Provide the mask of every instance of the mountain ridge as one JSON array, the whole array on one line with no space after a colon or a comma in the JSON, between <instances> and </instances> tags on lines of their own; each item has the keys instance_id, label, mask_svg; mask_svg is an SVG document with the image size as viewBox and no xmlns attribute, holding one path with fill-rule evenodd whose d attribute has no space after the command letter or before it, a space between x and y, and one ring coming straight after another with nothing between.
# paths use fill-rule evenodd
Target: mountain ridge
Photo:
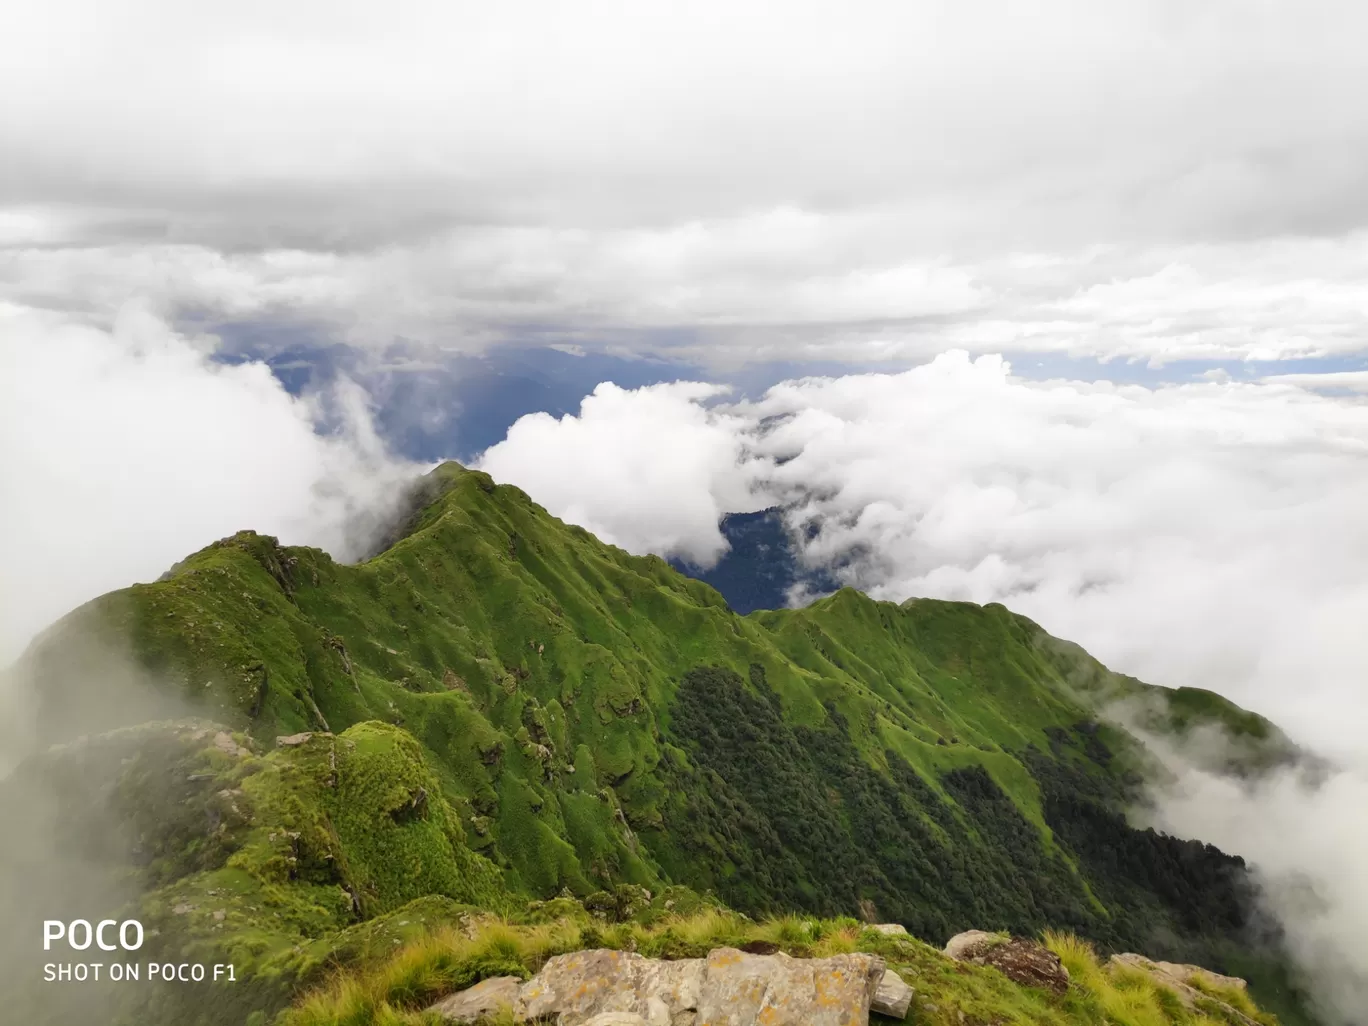
<instances>
[{"instance_id":1,"label":"mountain ridge","mask_svg":"<svg viewBox=\"0 0 1368 1026\"><path fill-rule=\"evenodd\" d=\"M917 599L893 606L845 588L802 609L737 614L713 587L678 574L657 556L634 557L552 517L523 492L451 463L429 475L408 518L382 553L354 567L244 531L187 557L158 581L114 592L76 610L34 643L17 670L37 687L39 734L50 741L116 724L93 722L112 652L155 681L154 694L225 725L230 743L248 754L207 771L230 792L278 771L293 781L277 833L297 832L290 821L316 823L316 886L336 895L313 930L342 931L392 909L412 891L362 872L364 843L338 826L316 740L284 745L276 739L311 733L336 764L339 737L362 753L392 751L412 785L378 803L395 844L418 851L430 892L488 904L572 894L584 899L623 884L712 890L743 911L895 916L934 940L956 929L1070 927L1107 945L1217 962L1248 926L1243 862L1202 845L1128 827L1123 809L1137 797L1145 753L1127 733L1096 718L1103 700L1162 695L1167 726L1232 722L1279 759L1288 753L1278 728L1216 697L1158 690L1119 675L1002 607ZM212 904L213 882L231 861L288 914L297 902L289 872L245 855L257 843L242 833L222 842L222 865L188 869L137 898L145 905L170 886L189 904ZM1090 830L1128 851L1138 885L1115 879ZM186 922L179 944L213 946L222 930ZM847 872L833 881L828 866L838 854ZM489 878L476 895L461 880Z\"/></svg>"}]
</instances>

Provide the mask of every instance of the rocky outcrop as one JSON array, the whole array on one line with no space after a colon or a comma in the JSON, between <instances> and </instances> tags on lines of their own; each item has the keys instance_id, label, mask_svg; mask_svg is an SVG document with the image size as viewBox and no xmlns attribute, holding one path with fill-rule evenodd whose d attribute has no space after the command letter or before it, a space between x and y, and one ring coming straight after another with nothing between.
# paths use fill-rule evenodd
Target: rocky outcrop
<instances>
[{"instance_id":1,"label":"rocky outcrop","mask_svg":"<svg viewBox=\"0 0 1368 1026\"><path fill-rule=\"evenodd\" d=\"M907 929L902 925L897 923L874 924L869 928L874 931L886 936L909 936Z\"/></svg>"},{"instance_id":2,"label":"rocky outcrop","mask_svg":"<svg viewBox=\"0 0 1368 1026\"><path fill-rule=\"evenodd\" d=\"M968 931L951 938L943 952L948 956L956 960L995 968L1016 983L1049 990L1055 993L1065 993L1069 984L1069 974L1057 955L1037 942L978 931Z\"/></svg>"},{"instance_id":3,"label":"rocky outcrop","mask_svg":"<svg viewBox=\"0 0 1368 1026\"><path fill-rule=\"evenodd\" d=\"M487 1017L491 1017L505 1008L511 1009L516 1006L522 981L518 977L502 976L487 979L463 991L451 995L434 1005L431 1009L448 1021L456 1023L473 1023Z\"/></svg>"},{"instance_id":4,"label":"rocky outcrop","mask_svg":"<svg viewBox=\"0 0 1368 1026\"><path fill-rule=\"evenodd\" d=\"M732 948L718 948L705 959L655 960L631 953L602 949L582 951L551 958L537 976L515 988L512 978L493 979L448 998L429 1009L452 1023L473 1023L500 1004L508 1005L518 1019L551 1021L561 1026L854 1026L866 1025L872 1004L885 1014L906 1015L912 991L875 956L851 953L822 959L796 959L783 954L754 955Z\"/></svg>"},{"instance_id":5,"label":"rocky outcrop","mask_svg":"<svg viewBox=\"0 0 1368 1026\"><path fill-rule=\"evenodd\" d=\"M867 1022L870 1005L884 971L883 960L871 955L849 954L820 959L795 959L783 954L751 955L735 949L719 948L708 955L696 1021L699 1026L750 1026L753 1022L771 1026L853 1026Z\"/></svg>"},{"instance_id":6,"label":"rocky outcrop","mask_svg":"<svg viewBox=\"0 0 1368 1026\"><path fill-rule=\"evenodd\" d=\"M244 757L251 754L249 749L237 743L231 735L224 731L219 731L214 736L213 743L216 748L230 756L236 758Z\"/></svg>"},{"instance_id":7,"label":"rocky outcrop","mask_svg":"<svg viewBox=\"0 0 1368 1026\"><path fill-rule=\"evenodd\" d=\"M886 970L881 978L870 1004L870 1010L888 1016L899 1019L906 1017L915 991L894 971Z\"/></svg>"},{"instance_id":8,"label":"rocky outcrop","mask_svg":"<svg viewBox=\"0 0 1368 1026\"><path fill-rule=\"evenodd\" d=\"M1198 966L1154 961L1134 953L1112 955L1110 962L1113 966L1145 973L1154 981L1172 992L1190 1009L1216 1004L1226 1019L1240 1026L1259 1026L1256 1021L1220 998L1220 991L1243 993L1247 991L1247 982L1241 978L1222 975Z\"/></svg>"},{"instance_id":9,"label":"rocky outcrop","mask_svg":"<svg viewBox=\"0 0 1368 1026\"><path fill-rule=\"evenodd\" d=\"M1132 953L1112 955L1110 960L1113 964L1144 971L1161 981L1170 980L1190 988L1194 986L1242 992L1247 991L1247 982L1241 978L1222 975L1199 966L1150 960L1144 956Z\"/></svg>"},{"instance_id":10,"label":"rocky outcrop","mask_svg":"<svg viewBox=\"0 0 1368 1026\"><path fill-rule=\"evenodd\" d=\"M539 974L522 987L515 1011L522 1018L554 1017L561 1026L578 1026L602 1012L629 1012L640 1016L653 1026L671 1026L685 1013L698 1010L705 967L702 959L667 961L650 959L628 952L594 948L551 958Z\"/></svg>"},{"instance_id":11,"label":"rocky outcrop","mask_svg":"<svg viewBox=\"0 0 1368 1026\"><path fill-rule=\"evenodd\" d=\"M990 946L1006 942L1009 938L1006 935L975 930L969 930L956 935L949 940L943 952L947 957L961 961L971 960L974 955Z\"/></svg>"}]
</instances>

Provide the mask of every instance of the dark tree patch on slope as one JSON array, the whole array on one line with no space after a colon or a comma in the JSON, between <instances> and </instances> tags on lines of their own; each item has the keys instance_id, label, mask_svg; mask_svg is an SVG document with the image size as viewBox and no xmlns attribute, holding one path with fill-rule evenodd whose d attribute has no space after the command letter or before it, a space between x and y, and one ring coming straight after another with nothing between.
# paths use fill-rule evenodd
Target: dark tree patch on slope
<instances>
[{"instance_id":1,"label":"dark tree patch on slope","mask_svg":"<svg viewBox=\"0 0 1368 1026\"><path fill-rule=\"evenodd\" d=\"M688 756L670 762L672 802L665 811L666 836L685 856L675 868L690 885L714 888L728 903L753 913L807 910L822 915L852 914L871 901L881 917L901 922L918 935L937 942L964 928L1001 929L1030 936L1046 928L1072 929L1111 950L1130 948L1211 960L1220 943L1241 937L1248 922L1248 888L1243 861L1206 845L1128 826L1122 811L1132 791L1126 777L1094 773L1031 748L1022 757L1042 787L1045 816L1058 848L1051 848L981 765L952 770L940 779L949 803L897 753L885 751L886 771L868 764L851 739L850 724L833 704L819 728L785 723L778 698L757 666L746 681L726 668L697 668L682 679L671 718L672 739ZM1079 729L1069 745L1096 767L1109 764L1110 754L1091 730ZM1064 855L1074 860L1103 909L1094 904Z\"/></svg>"},{"instance_id":2,"label":"dark tree patch on slope","mask_svg":"<svg viewBox=\"0 0 1368 1026\"><path fill-rule=\"evenodd\" d=\"M1117 938L1134 947L1162 957L1193 961L1214 959L1212 942L1220 938L1241 939L1250 925L1252 890L1244 860L1199 841L1181 839L1149 829L1139 830L1128 824L1116 795L1126 790L1109 791L1096 778L1067 763L1050 759L1037 749L1029 747L1021 757L1042 787L1044 817L1059 842L1075 855L1098 897L1114 912Z\"/></svg>"},{"instance_id":3,"label":"dark tree patch on slope","mask_svg":"<svg viewBox=\"0 0 1368 1026\"><path fill-rule=\"evenodd\" d=\"M778 698L759 673L752 673L749 687L730 669L707 668L690 671L681 683L671 721L671 731L702 779L686 779L682 768L666 818L668 837L686 849L693 885L715 887L728 902L752 912L802 909L825 915L854 914L863 901L872 902L880 916L902 922L916 934L938 941L970 926L1032 934L1048 926L1067 926L1097 934L1099 926L1081 885L1061 858L1046 854L1040 836L986 773L959 771L945 782L961 809L950 806L899 755L887 753L890 775L867 764L850 739L849 724L833 705L820 728L793 726L782 720Z\"/></svg>"}]
</instances>

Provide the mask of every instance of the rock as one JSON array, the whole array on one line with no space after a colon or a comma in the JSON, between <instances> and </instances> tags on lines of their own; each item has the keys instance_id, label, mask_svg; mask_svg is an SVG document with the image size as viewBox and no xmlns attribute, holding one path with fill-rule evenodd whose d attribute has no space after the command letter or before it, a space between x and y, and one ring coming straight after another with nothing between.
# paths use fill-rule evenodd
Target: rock
<instances>
[{"instance_id":1,"label":"rock","mask_svg":"<svg viewBox=\"0 0 1368 1026\"><path fill-rule=\"evenodd\" d=\"M518 1011L523 1018L554 1017L560 1026L581 1026L603 1012L627 1012L641 1017L651 1026L670 1026L675 1015L697 1009L705 967L702 959L689 959L669 962L650 959L631 953L596 948L551 958L539 974L520 988Z\"/></svg>"},{"instance_id":2,"label":"rock","mask_svg":"<svg viewBox=\"0 0 1368 1026\"><path fill-rule=\"evenodd\" d=\"M1199 1000L1216 1001L1221 1007L1226 1019L1239 1026L1258 1026L1257 1022L1231 1006L1199 988L1215 988L1245 992L1248 984L1241 978L1225 976L1194 965L1156 962L1134 953L1112 955L1110 961L1112 965L1144 973L1173 993L1189 1008L1193 1008Z\"/></svg>"},{"instance_id":3,"label":"rock","mask_svg":"<svg viewBox=\"0 0 1368 1026\"><path fill-rule=\"evenodd\" d=\"M709 953L697 1020L701 1026L749 1026L757 1022L772 1026L856 1026L867 1022L870 1004L885 968L882 958L858 954L837 955L824 959L795 959L785 955L750 955L735 949L721 948Z\"/></svg>"},{"instance_id":4,"label":"rock","mask_svg":"<svg viewBox=\"0 0 1368 1026\"><path fill-rule=\"evenodd\" d=\"M858 953L822 959L795 959L783 954L756 955L729 948L712 950L707 959L663 961L606 949L576 952L551 958L539 974L518 989L513 1011L522 1020L552 1020L559 1026L722 1026L864 1026L880 983L886 975L889 1006L906 1008L912 994L895 974L886 974L883 959ZM450 1017L444 1005L432 1009Z\"/></svg>"},{"instance_id":5,"label":"rock","mask_svg":"<svg viewBox=\"0 0 1368 1026\"><path fill-rule=\"evenodd\" d=\"M910 1007L914 992L895 971L886 970L881 978L870 1004L870 1010L898 1019L905 1018Z\"/></svg>"},{"instance_id":6,"label":"rock","mask_svg":"<svg viewBox=\"0 0 1368 1026\"><path fill-rule=\"evenodd\" d=\"M1008 938L1002 934L990 933L984 931L970 930L956 935L950 939L943 952L947 957L957 960L966 960L966 953L971 950L976 950L983 946L1005 942Z\"/></svg>"},{"instance_id":7,"label":"rock","mask_svg":"<svg viewBox=\"0 0 1368 1026\"><path fill-rule=\"evenodd\" d=\"M1055 993L1063 993L1068 989L1069 975L1058 956L1039 943L1019 938L1008 938L1001 934L990 934L979 931L969 931L952 938L945 948L946 955L957 960L995 968L1014 982L1049 990Z\"/></svg>"},{"instance_id":8,"label":"rock","mask_svg":"<svg viewBox=\"0 0 1368 1026\"><path fill-rule=\"evenodd\" d=\"M1241 978L1222 975L1199 966L1166 962L1157 962L1137 954L1126 953L1111 956L1112 963L1142 970L1157 976L1164 975L1190 986L1195 979L1202 985L1241 992L1247 991L1247 982Z\"/></svg>"},{"instance_id":9,"label":"rock","mask_svg":"<svg viewBox=\"0 0 1368 1026\"><path fill-rule=\"evenodd\" d=\"M907 929L902 925L897 923L873 924L870 929L887 936L909 936Z\"/></svg>"},{"instance_id":10,"label":"rock","mask_svg":"<svg viewBox=\"0 0 1368 1026\"><path fill-rule=\"evenodd\" d=\"M290 747L304 744L310 740L314 732L302 732L286 736L277 736L276 741L277 746L282 747Z\"/></svg>"},{"instance_id":11,"label":"rock","mask_svg":"<svg viewBox=\"0 0 1368 1026\"><path fill-rule=\"evenodd\" d=\"M215 734L214 741L214 746L232 757L241 757L249 754L248 750L237 744L230 735L221 731Z\"/></svg>"},{"instance_id":12,"label":"rock","mask_svg":"<svg viewBox=\"0 0 1368 1026\"><path fill-rule=\"evenodd\" d=\"M473 1023L497 1013L501 1008L516 1008L521 980L511 976L488 978L472 987L449 996L431 1007L428 1011L436 1013L449 1023Z\"/></svg>"}]
</instances>

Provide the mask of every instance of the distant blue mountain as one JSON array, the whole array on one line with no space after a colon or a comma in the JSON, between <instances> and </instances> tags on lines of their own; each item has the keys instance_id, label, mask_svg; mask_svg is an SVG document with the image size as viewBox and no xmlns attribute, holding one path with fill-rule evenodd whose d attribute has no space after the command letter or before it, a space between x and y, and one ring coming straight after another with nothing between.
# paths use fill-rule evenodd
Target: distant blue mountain
<instances>
[{"instance_id":1,"label":"distant blue mountain","mask_svg":"<svg viewBox=\"0 0 1368 1026\"><path fill-rule=\"evenodd\" d=\"M719 591L735 611L744 614L760 609L782 608L788 604L790 592L797 585L804 585L807 590L820 593L834 591L841 585L826 569L811 570L802 566L794 540L785 526L780 508L770 508L759 512L726 514L718 526L731 547L714 567L704 570L678 559L669 561L677 570L711 585Z\"/></svg>"}]
</instances>

